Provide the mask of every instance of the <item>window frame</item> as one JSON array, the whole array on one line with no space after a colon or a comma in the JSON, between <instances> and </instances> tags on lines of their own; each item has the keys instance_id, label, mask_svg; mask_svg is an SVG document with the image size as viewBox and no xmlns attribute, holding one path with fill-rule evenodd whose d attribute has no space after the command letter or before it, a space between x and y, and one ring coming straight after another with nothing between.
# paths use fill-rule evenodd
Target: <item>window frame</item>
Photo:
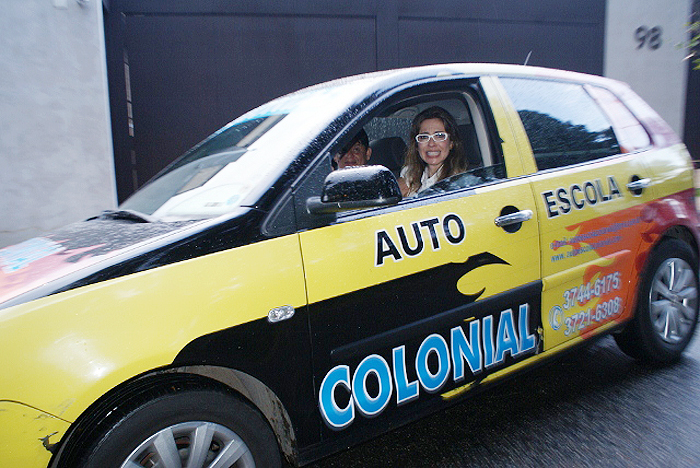
<instances>
[{"instance_id":1,"label":"window frame","mask_svg":"<svg viewBox=\"0 0 700 468\"><path fill-rule=\"evenodd\" d=\"M653 140L652 136L648 130L627 105L620 96L611 89L602 86L587 83L584 86L589 95L593 98L602 110L610 120L617 139L621 149L621 154L630 154L650 150L653 146ZM600 90L611 95L619 105L628 115L644 133L646 136L648 144L644 146L640 146L628 151L622 151L625 147L621 142L620 136L625 132L621 124L620 119L614 116L611 105L601 101L595 93L600 91Z\"/></svg>"},{"instance_id":2,"label":"window frame","mask_svg":"<svg viewBox=\"0 0 700 468\"><path fill-rule=\"evenodd\" d=\"M292 185L292 189L288 196L294 199L292 205L295 212L295 222L297 232L343 222L350 221L439 202L445 200L472 195L476 186L461 188L445 193L431 194L427 196L405 199L395 205L351 210L330 215L310 215L305 208L306 198L320 195L320 181L332 171L332 156L353 138L356 132L374 118L402 105L410 101L436 101L435 96L459 96L473 120L483 126L478 132L480 149L487 146L491 161L498 161L506 166L501 140L489 101L481 84L482 76L453 76L449 77L436 77L402 85L377 95L375 99L367 100L363 109L343 127L336 131L334 136L301 173ZM509 180L506 169L505 179L478 185L479 187ZM291 205L285 200L281 200L277 203L278 207ZM319 184L315 190L309 186L315 183ZM471 103L464 95L470 95ZM474 108L479 110L478 114L473 113ZM480 137L485 137L487 141L482 141Z\"/></svg>"},{"instance_id":3,"label":"window frame","mask_svg":"<svg viewBox=\"0 0 700 468\"><path fill-rule=\"evenodd\" d=\"M507 181L506 165L500 139L490 107L478 79L471 78L466 88L462 85L456 84L447 89L433 92L415 92L421 88L417 86L412 94L406 97L387 104L391 97L386 99L362 127L374 118L390 110L404 108L410 106L412 102L421 103L433 103L450 99L456 99L460 100L472 123L481 155L482 165L473 169L480 169L486 166L486 162L491 162L490 166L503 165L505 173L504 178L494 181L487 181L472 186L456 188L445 192L436 193L432 192L424 195L404 199L396 205L385 207L378 207L354 210L338 213L336 222L346 222L363 218L426 205L468 196L475 195L475 188Z\"/></svg>"},{"instance_id":4,"label":"window frame","mask_svg":"<svg viewBox=\"0 0 700 468\"><path fill-rule=\"evenodd\" d=\"M528 140L531 152L531 156L536 169L536 173L564 170L570 168L595 163L624 155L616 133L613 120L606 111L604 107L588 90L589 83L582 81L568 80L552 78L502 74L497 76L506 96L516 115L515 116L519 121L523 128L524 133ZM537 153L534 148L532 142L532 138L527 129L520 112L528 109L519 109L516 105L511 92L505 84L509 80L528 81L542 83L554 83L575 86L579 88L583 97L584 95L594 108L598 110L599 117L602 117L609 126L607 130L598 133L610 131L619 152L605 155L589 159L581 160L571 163L549 167L540 168L538 162ZM571 120L564 122L558 119L554 119L563 123L570 123ZM587 154L592 150L585 150ZM621 99L613 93L620 101Z\"/></svg>"}]
</instances>

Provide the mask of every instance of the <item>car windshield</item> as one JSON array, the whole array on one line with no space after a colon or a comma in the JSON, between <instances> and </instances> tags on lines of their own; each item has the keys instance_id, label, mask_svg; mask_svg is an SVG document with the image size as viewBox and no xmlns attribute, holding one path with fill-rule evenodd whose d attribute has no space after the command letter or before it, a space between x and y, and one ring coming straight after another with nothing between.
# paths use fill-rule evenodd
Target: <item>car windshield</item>
<instances>
[{"instance_id":1,"label":"car windshield","mask_svg":"<svg viewBox=\"0 0 700 468\"><path fill-rule=\"evenodd\" d=\"M341 113L350 107L365 94L366 83L352 82L305 90L276 99L241 116L187 152L123 203L119 208L148 215L153 219L166 222L212 218L234 211L238 208L252 205L283 172L299 153L307 146Z\"/></svg>"}]
</instances>

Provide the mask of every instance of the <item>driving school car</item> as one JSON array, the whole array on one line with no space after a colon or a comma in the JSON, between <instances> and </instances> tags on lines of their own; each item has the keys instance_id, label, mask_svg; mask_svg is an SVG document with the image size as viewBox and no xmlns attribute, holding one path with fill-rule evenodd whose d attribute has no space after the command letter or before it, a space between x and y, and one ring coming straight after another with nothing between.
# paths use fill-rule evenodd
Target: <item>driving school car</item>
<instances>
[{"instance_id":1,"label":"driving school car","mask_svg":"<svg viewBox=\"0 0 700 468\"><path fill-rule=\"evenodd\" d=\"M678 359L692 337L698 320L698 234L691 161L684 145L656 113L623 83L593 76L531 67L479 64L448 64L373 73L322 84L276 99L241 116L183 155L117 209L0 251L0 458L3 466L31 467L240 466L275 467L286 461L299 466L463 400L473 392L597 337L612 334L624 353L661 365ZM396 177L404 161L412 118L430 106L440 106L454 116L469 160L468 171L448 178L410 198L402 199ZM368 166L333 171L332 158L362 128L369 136L373 154Z\"/></svg>"}]
</instances>

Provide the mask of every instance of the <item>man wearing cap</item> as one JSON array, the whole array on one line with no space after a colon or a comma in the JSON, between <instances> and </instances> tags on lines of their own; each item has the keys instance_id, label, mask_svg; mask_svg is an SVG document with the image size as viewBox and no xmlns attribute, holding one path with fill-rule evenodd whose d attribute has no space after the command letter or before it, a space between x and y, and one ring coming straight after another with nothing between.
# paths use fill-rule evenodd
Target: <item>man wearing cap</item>
<instances>
[{"instance_id":1,"label":"man wearing cap","mask_svg":"<svg viewBox=\"0 0 700 468\"><path fill-rule=\"evenodd\" d=\"M334 165L338 169L354 166L365 166L371 157L372 150L369 146L369 139L364 129L361 129L348 144L342 148L341 152L340 152L333 157Z\"/></svg>"}]
</instances>

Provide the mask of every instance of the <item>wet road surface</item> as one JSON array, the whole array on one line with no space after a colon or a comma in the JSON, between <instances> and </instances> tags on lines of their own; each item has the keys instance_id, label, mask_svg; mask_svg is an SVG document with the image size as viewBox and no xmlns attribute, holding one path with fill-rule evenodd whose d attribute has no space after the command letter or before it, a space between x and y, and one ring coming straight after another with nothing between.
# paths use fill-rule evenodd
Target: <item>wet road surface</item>
<instances>
[{"instance_id":1,"label":"wet road surface","mask_svg":"<svg viewBox=\"0 0 700 468\"><path fill-rule=\"evenodd\" d=\"M579 349L559 360L508 381L449 409L312 465L313 468L364 467L448 468L467 467L535 467L539 468L628 467L700 468L700 337L698 332L680 363L664 368L654 368L640 364L620 352L610 336L584 349Z\"/></svg>"}]
</instances>

